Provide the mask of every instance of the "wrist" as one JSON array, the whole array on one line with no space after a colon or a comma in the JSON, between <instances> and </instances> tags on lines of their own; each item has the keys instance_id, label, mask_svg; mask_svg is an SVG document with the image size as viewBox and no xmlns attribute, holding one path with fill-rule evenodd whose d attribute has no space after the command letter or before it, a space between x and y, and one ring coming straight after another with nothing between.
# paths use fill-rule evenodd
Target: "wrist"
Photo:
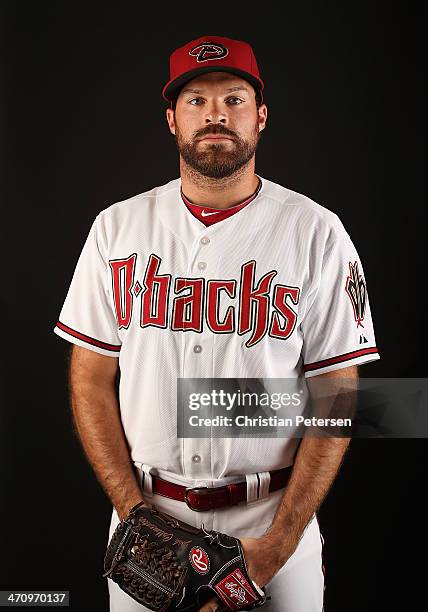
<instances>
[{"instance_id":1,"label":"wrist","mask_svg":"<svg viewBox=\"0 0 428 612\"><path fill-rule=\"evenodd\" d=\"M274 532L269 532L260 537L260 545L267 551L266 553L275 565L279 568L283 566L296 549L296 545L284 536L284 534L279 535Z\"/></svg>"},{"instance_id":2,"label":"wrist","mask_svg":"<svg viewBox=\"0 0 428 612\"><path fill-rule=\"evenodd\" d=\"M137 497L129 499L123 504L118 507L116 507L116 511L120 520L121 521L125 519L128 515L131 509L137 504L144 500L145 499L141 496L137 496Z\"/></svg>"}]
</instances>

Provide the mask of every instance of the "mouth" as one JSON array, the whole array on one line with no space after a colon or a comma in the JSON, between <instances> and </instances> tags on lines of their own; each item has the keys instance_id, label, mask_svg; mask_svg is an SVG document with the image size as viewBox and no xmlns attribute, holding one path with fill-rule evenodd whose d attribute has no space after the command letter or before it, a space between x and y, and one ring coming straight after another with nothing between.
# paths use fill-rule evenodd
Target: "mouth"
<instances>
[{"instance_id":1,"label":"mouth","mask_svg":"<svg viewBox=\"0 0 428 612\"><path fill-rule=\"evenodd\" d=\"M201 140L209 140L213 141L224 140L232 140L232 138L225 136L209 135L200 139Z\"/></svg>"}]
</instances>

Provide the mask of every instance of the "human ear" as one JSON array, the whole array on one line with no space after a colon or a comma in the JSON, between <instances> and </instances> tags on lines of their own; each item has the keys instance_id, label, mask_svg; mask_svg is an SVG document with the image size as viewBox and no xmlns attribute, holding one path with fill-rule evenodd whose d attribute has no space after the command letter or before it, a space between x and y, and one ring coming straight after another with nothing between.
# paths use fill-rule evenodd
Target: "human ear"
<instances>
[{"instance_id":1,"label":"human ear","mask_svg":"<svg viewBox=\"0 0 428 612\"><path fill-rule=\"evenodd\" d=\"M166 110L166 117L169 127L170 130L173 135L175 135L175 113L173 109L169 108L167 109Z\"/></svg>"},{"instance_id":2,"label":"human ear","mask_svg":"<svg viewBox=\"0 0 428 612\"><path fill-rule=\"evenodd\" d=\"M266 104L262 104L258 109L258 113L259 131L261 131L265 129L267 120L267 108Z\"/></svg>"}]
</instances>

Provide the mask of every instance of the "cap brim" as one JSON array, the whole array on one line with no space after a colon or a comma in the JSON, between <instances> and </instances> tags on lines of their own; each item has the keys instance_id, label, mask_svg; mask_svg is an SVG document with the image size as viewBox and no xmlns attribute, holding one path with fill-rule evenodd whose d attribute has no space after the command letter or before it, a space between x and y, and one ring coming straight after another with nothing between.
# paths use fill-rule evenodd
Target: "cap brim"
<instances>
[{"instance_id":1,"label":"cap brim","mask_svg":"<svg viewBox=\"0 0 428 612\"><path fill-rule=\"evenodd\" d=\"M261 93L264 87L263 81L258 79L251 74L237 68L222 66L206 66L191 70L168 82L161 93L165 100L172 101L176 99L182 87L188 82L201 74L209 72L226 72L237 75L246 80L254 87L256 91Z\"/></svg>"}]
</instances>

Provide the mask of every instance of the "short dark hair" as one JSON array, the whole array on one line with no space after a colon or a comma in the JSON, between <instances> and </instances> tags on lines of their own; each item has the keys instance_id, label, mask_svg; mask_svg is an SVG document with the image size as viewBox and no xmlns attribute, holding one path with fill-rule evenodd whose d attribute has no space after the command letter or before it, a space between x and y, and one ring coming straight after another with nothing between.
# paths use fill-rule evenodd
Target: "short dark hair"
<instances>
[{"instance_id":1,"label":"short dark hair","mask_svg":"<svg viewBox=\"0 0 428 612\"><path fill-rule=\"evenodd\" d=\"M256 90L255 91L255 99L256 105L257 111L261 105L261 95L260 91ZM171 107L175 112L176 106L177 98L172 101L171 102ZM178 94L180 93L179 91Z\"/></svg>"}]
</instances>

